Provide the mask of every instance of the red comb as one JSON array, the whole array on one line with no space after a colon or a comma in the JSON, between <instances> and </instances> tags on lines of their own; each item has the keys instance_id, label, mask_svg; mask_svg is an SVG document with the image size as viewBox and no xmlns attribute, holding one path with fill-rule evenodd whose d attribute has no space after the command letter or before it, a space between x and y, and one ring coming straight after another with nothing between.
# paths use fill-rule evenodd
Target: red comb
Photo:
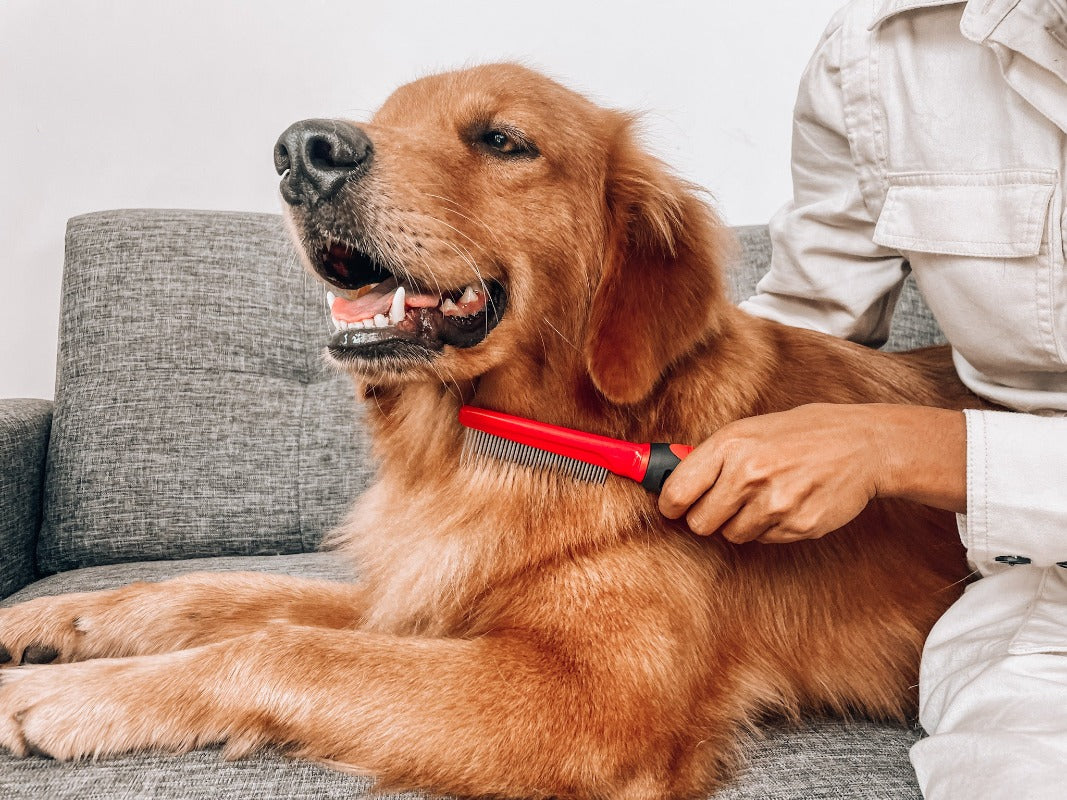
<instances>
[{"instance_id":1,"label":"red comb","mask_svg":"<svg viewBox=\"0 0 1067 800\"><path fill-rule=\"evenodd\" d=\"M653 443L640 444L584 432L485 409L463 406L459 412L459 420L466 428L539 451L544 451L580 464L591 465L638 482L651 491L659 491L667 476L693 448L684 445ZM475 451L535 466L562 467L576 476L589 480L603 480L603 473L577 470L574 464L534 458L531 453L498 446L498 442L478 436L473 442L468 438L468 446Z\"/></svg>"}]
</instances>

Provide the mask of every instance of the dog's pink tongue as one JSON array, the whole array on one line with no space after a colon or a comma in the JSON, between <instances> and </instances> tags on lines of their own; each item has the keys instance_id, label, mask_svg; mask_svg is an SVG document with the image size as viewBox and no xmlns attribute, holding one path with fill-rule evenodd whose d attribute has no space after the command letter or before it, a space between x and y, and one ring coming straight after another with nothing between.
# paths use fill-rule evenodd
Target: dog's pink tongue
<instances>
[{"instance_id":1,"label":"dog's pink tongue","mask_svg":"<svg viewBox=\"0 0 1067 800\"><path fill-rule=\"evenodd\" d=\"M330 313L334 319L346 323L364 320L379 314L388 315L394 294L399 284L395 276L374 286L367 292L353 301L339 296L333 302ZM440 298L433 295L416 293L409 286L405 285L405 307L434 307L440 302Z\"/></svg>"},{"instance_id":2,"label":"dog's pink tongue","mask_svg":"<svg viewBox=\"0 0 1067 800\"><path fill-rule=\"evenodd\" d=\"M354 300L338 297L333 302L331 313L334 319L344 322L356 322L378 314L387 314L389 310L392 296L399 284L394 276L376 285L366 293Z\"/></svg>"}]
</instances>

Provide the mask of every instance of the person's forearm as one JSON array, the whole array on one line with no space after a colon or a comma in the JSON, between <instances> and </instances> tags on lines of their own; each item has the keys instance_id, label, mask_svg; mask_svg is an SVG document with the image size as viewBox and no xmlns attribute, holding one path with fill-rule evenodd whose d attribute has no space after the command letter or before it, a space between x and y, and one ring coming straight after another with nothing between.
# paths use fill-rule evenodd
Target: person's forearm
<instances>
[{"instance_id":1,"label":"person's forearm","mask_svg":"<svg viewBox=\"0 0 1067 800\"><path fill-rule=\"evenodd\" d=\"M884 469L876 481L877 496L900 498L959 513L965 513L967 508L967 487L966 466L967 450L965 417L961 411L902 405L877 404L868 406L873 431L884 455Z\"/></svg>"}]
</instances>

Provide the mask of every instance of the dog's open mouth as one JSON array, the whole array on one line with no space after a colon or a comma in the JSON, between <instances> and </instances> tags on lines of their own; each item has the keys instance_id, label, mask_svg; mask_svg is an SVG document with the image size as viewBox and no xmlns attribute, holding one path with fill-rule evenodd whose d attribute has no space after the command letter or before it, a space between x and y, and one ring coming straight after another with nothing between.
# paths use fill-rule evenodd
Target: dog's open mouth
<instances>
[{"instance_id":1,"label":"dog's open mouth","mask_svg":"<svg viewBox=\"0 0 1067 800\"><path fill-rule=\"evenodd\" d=\"M507 300L506 292L500 282L485 278L456 288L428 287L412 279L395 275L370 255L343 244L333 243L317 252L316 271L331 284L344 292L344 296L327 293L333 332L329 344L330 353L339 360L402 356L428 358L448 345L463 348L473 347L485 339L501 319Z\"/></svg>"}]
</instances>

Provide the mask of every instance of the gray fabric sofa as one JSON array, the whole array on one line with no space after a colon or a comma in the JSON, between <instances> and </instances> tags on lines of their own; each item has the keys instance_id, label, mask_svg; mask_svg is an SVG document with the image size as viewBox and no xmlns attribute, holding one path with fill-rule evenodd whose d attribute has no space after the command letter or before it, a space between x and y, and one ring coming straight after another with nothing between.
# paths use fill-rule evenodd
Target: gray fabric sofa
<instances>
[{"instance_id":1,"label":"gray fabric sofa","mask_svg":"<svg viewBox=\"0 0 1067 800\"><path fill-rule=\"evenodd\" d=\"M56 400L0 400L0 595L5 605L47 594L112 587L136 580L157 580L194 570L252 569L342 580L353 579L353 567L334 554L315 551L323 535L372 476L373 466L349 382L329 370L320 355L327 329L322 289L298 267L278 216L261 214L137 210L103 212L74 218L68 224ZM228 763L213 749L178 756L143 754L77 765L0 754L0 798L292 798L357 797L370 792L371 781L268 753ZM747 768L715 797L723 799L919 798L906 752L918 734L915 730L863 721L812 720L797 729L769 724L766 736L751 743ZM939 332L910 284L901 296L889 348L900 349L940 341ZM765 227L738 228L742 249L730 275L735 298L748 295L767 265L770 249Z\"/></svg>"}]
</instances>

